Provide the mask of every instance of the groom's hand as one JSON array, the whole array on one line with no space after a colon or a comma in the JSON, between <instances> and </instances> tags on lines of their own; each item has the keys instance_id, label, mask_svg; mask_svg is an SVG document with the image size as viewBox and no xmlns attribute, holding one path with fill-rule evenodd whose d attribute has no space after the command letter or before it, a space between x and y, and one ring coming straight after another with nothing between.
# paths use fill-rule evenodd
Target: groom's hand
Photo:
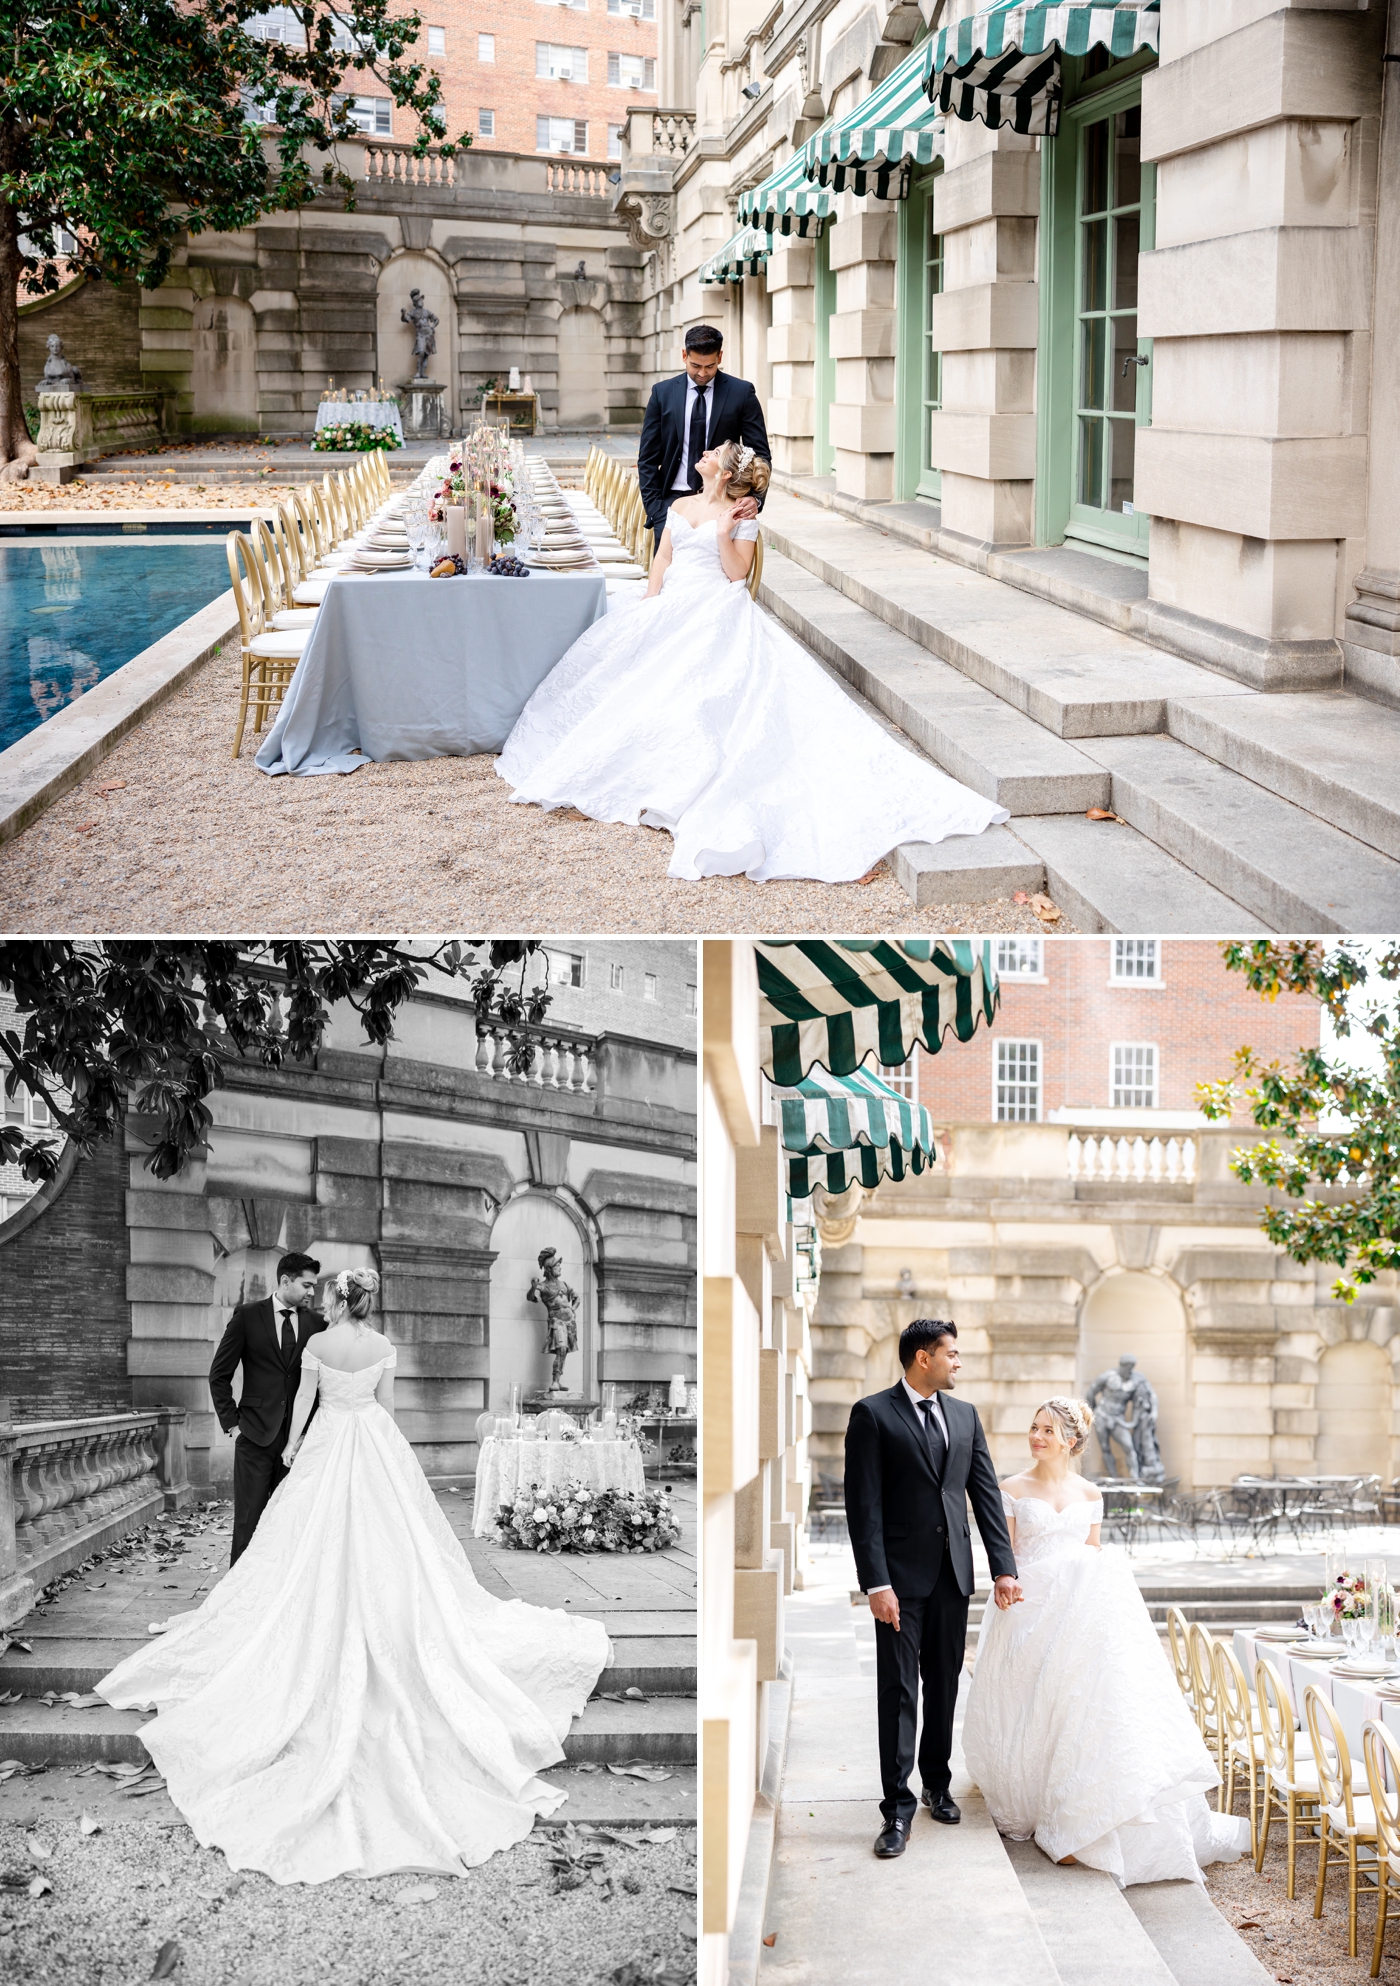
<instances>
[{"instance_id":1,"label":"groom's hand","mask_svg":"<svg viewBox=\"0 0 1400 1986\"><path fill-rule=\"evenodd\" d=\"M1000 1609L1004 1610L1021 1601L1023 1597L1022 1590L1018 1581L1009 1575L1002 1575L994 1582L994 1597L996 1606Z\"/></svg>"},{"instance_id":2,"label":"groom's hand","mask_svg":"<svg viewBox=\"0 0 1400 1986\"><path fill-rule=\"evenodd\" d=\"M875 1620L890 1625L898 1633L900 1629L900 1611L897 1597L892 1589L886 1588L869 1595L870 1610Z\"/></svg>"},{"instance_id":3,"label":"groom's hand","mask_svg":"<svg viewBox=\"0 0 1400 1986\"><path fill-rule=\"evenodd\" d=\"M733 508L732 517L733 521L746 521L757 517L759 513L756 500L751 496L745 496L737 501Z\"/></svg>"}]
</instances>

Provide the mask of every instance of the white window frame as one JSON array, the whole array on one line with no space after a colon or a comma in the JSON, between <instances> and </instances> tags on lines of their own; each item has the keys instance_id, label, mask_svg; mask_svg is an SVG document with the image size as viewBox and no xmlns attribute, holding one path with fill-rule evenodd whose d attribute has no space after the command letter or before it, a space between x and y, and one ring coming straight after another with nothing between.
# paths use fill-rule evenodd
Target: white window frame
<instances>
[{"instance_id":1,"label":"white window frame","mask_svg":"<svg viewBox=\"0 0 1400 1986\"><path fill-rule=\"evenodd\" d=\"M647 22L654 22L656 17L655 0L607 0L607 13L614 17L627 16Z\"/></svg>"},{"instance_id":2,"label":"white window frame","mask_svg":"<svg viewBox=\"0 0 1400 1986\"><path fill-rule=\"evenodd\" d=\"M643 997L645 1001L655 1002L657 998L657 992L658 982L656 974L647 972L643 976Z\"/></svg>"},{"instance_id":3,"label":"white window frame","mask_svg":"<svg viewBox=\"0 0 1400 1986\"><path fill-rule=\"evenodd\" d=\"M494 139L495 135L495 110L491 108L478 108L478 136L485 138Z\"/></svg>"},{"instance_id":4,"label":"white window frame","mask_svg":"<svg viewBox=\"0 0 1400 1986\"><path fill-rule=\"evenodd\" d=\"M446 32L445 26L438 26L430 25L426 28L427 48L430 55L443 55L447 52L445 46Z\"/></svg>"},{"instance_id":5,"label":"white window frame","mask_svg":"<svg viewBox=\"0 0 1400 1986\"><path fill-rule=\"evenodd\" d=\"M348 104L352 121L361 134L368 137L391 138L393 134L393 99L386 97L336 95L332 99L332 108L338 110L342 103Z\"/></svg>"},{"instance_id":6,"label":"white window frame","mask_svg":"<svg viewBox=\"0 0 1400 1986\"><path fill-rule=\"evenodd\" d=\"M1045 940L1040 937L1000 937L995 940L994 960L998 979L1019 983L1046 983L1045 960ZM1035 959L1034 967L1024 968L1019 965L1003 965L1003 954L1007 947L1012 948L1013 957L1021 956L1021 947L1034 948L1028 955Z\"/></svg>"},{"instance_id":7,"label":"white window frame","mask_svg":"<svg viewBox=\"0 0 1400 1986\"><path fill-rule=\"evenodd\" d=\"M609 991L614 992L625 992L625 965L619 962L611 961L609 969Z\"/></svg>"},{"instance_id":8,"label":"white window frame","mask_svg":"<svg viewBox=\"0 0 1400 1986\"><path fill-rule=\"evenodd\" d=\"M536 80L557 80L587 86L589 79L588 66L588 50L582 47L536 41ZM567 71L562 60L567 57Z\"/></svg>"},{"instance_id":9,"label":"white window frame","mask_svg":"<svg viewBox=\"0 0 1400 1986\"><path fill-rule=\"evenodd\" d=\"M609 123L607 127L608 135L607 158L611 160L621 160L622 144L626 129L625 125Z\"/></svg>"},{"instance_id":10,"label":"white window frame","mask_svg":"<svg viewBox=\"0 0 1400 1986\"><path fill-rule=\"evenodd\" d=\"M1129 987L1137 989L1162 987L1162 941L1158 938L1127 938L1115 937L1110 939L1110 964L1109 985L1113 987ZM1151 959L1151 973L1124 971L1122 967Z\"/></svg>"},{"instance_id":11,"label":"white window frame","mask_svg":"<svg viewBox=\"0 0 1400 1986\"><path fill-rule=\"evenodd\" d=\"M922 1051L920 1045L916 1042L911 1055L906 1062L896 1067L887 1066L877 1061L873 1065L873 1073L888 1086L894 1089L914 1105L919 1102L920 1059Z\"/></svg>"},{"instance_id":12,"label":"white window frame","mask_svg":"<svg viewBox=\"0 0 1400 1986\"><path fill-rule=\"evenodd\" d=\"M477 33L477 62L495 64L495 35L491 33Z\"/></svg>"},{"instance_id":13,"label":"white window frame","mask_svg":"<svg viewBox=\"0 0 1400 1986\"><path fill-rule=\"evenodd\" d=\"M1114 1041L1109 1044L1109 1099L1111 1108L1128 1112L1140 1110L1157 1110L1160 1091L1160 1051L1157 1042L1129 1041ZM1140 1053L1145 1051L1151 1054L1151 1092L1149 1100L1144 1102L1119 1102L1120 1092L1130 1090L1141 1092L1146 1086L1140 1083L1120 1083L1118 1075L1121 1056L1126 1052Z\"/></svg>"},{"instance_id":14,"label":"white window frame","mask_svg":"<svg viewBox=\"0 0 1400 1986\"><path fill-rule=\"evenodd\" d=\"M607 57L607 83L609 87L654 94L656 88L655 71L655 57L610 50ZM622 74L622 64L637 65L641 75L635 80Z\"/></svg>"},{"instance_id":15,"label":"white window frame","mask_svg":"<svg viewBox=\"0 0 1400 1986\"><path fill-rule=\"evenodd\" d=\"M1045 1079L1043 1041L1032 1038L993 1038L992 1079L992 1117L994 1122L1043 1122L1045 1101L1044 1084ZM1034 1084L1017 1077L1008 1078L1001 1073L1004 1050L1034 1050ZM1032 1116L1005 1114L999 1093L1004 1087L1019 1088L1034 1088L1035 1096Z\"/></svg>"},{"instance_id":16,"label":"white window frame","mask_svg":"<svg viewBox=\"0 0 1400 1986\"><path fill-rule=\"evenodd\" d=\"M560 156L588 156L588 120L563 117L551 117L545 114L536 114L536 152ZM568 128L569 143L556 142L555 126ZM541 143L541 130L546 133L546 142Z\"/></svg>"},{"instance_id":17,"label":"white window frame","mask_svg":"<svg viewBox=\"0 0 1400 1986\"><path fill-rule=\"evenodd\" d=\"M686 997L687 1001L686 1010L688 1015L695 1015L698 1010L698 987L692 983L688 983L686 989Z\"/></svg>"}]
</instances>

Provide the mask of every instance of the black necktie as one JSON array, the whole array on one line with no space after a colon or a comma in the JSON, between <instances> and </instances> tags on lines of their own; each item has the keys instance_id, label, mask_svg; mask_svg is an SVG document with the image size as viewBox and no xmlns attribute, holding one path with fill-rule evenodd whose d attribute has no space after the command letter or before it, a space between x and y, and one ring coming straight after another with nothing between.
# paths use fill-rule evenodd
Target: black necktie
<instances>
[{"instance_id":1,"label":"black necktie","mask_svg":"<svg viewBox=\"0 0 1400 1986\"><path fill-rule=\"evenodd\" d=\"M284 1362L290 1363L294 1355L296 1347L296 1332L293 1324L291 1312L284 1309L281 1313L282 1320L281 1335L281 1346Z\"/></svg>"},{"instance_id":2,"label":"black necktie","mask_svg":"<svg viewBox=\"0 0 1400 1986\"><path fill-rule=\"evenodd\" d=\"M706 440L706 389L697 389L690 422L688 451L689 481L692 492L699 492L702 487L702 480L696 466L701 455L705 452Z\"/></svg>"},{"instance_id":3,"label":"black necktie","mask_svg":"<svg viewBox=\"0 0 1400 1986\"><path fill-rule=\"evenodd\" d=\"M941 1479L944 1444L939 1426L934 1416L934 1404L931 1398L920 1401L920 1410L923 1417L925 1435L929 1450L930 1459L936 1475Z\"/></svg>"}]
</instances>

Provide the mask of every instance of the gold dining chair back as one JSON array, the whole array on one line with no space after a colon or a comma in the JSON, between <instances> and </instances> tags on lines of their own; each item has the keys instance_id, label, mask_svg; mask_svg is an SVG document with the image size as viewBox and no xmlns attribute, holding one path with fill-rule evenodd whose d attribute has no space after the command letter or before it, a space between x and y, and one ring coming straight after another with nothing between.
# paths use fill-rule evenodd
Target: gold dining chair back
<instances>
[{"instance_id":1,"label":"gold dining chair back","mask_svg":"<svg viewBox=\"0 0 1400 1986\"><path fill-rule=\"evenodd\" d=\"M761 529L754 544L754 553L747 580L747 586L751 598L757 600L763 567L763 539Z\"/></svg>"},{"instance_id":2,"label":"gold dining chair back","mask_svg":"<svg viewBox=\"0 0 1400 1986\"><path fill-rule=\"evenodd\" d=\"M1353 1789L1354 1774L1347 1739L1331 1703L1311 1682L1304 1691L1304 1706L1321 1798L1318 1868L1314 1916L1321 1918L1327 1876L1331 1868L1345 1866L1348 1873L1348 1954L1357 1956L1357 1903L1360 1884L1375 1885L1377 1878L1375 1851L1378 1830L1370 1795L1355 1796ZM1370 1851L1365 1860L1361 1851Z\"/></svg>"},{"instance_id":3,"label":"gold dining chair back","mask_svg":"<svg viewBox=\"0 0 1400 1986\"><path fill-rule=\"evenodd\" d=\"M1368 1719L1363 1725L1363 1750L1369 1793L1376 1823L1378 1864L1377 1886L1378 1890L1377 1920L1370 1976L1376 1978L1380 1970L1390 1901L1400 1902L1400 1745L1384 1723Z\"/></svg>"},{"instance_id":4,"label":"gold dining chair back","mask_svg":"<svg viewBox=\"0 0 1400 1986\"><path fill-rule=\"evenodd\" d=\"M1193 1621L1188 1629L1188 1647L1191 1665L1196 1717L1201 1734L1210 1749L1219 1752L1219 1708L1214 1657L1214 1640L1201 1624Z\"/></svg>"},{"instance_id":5,"label":"gold dining chair back","mask_svg":"<svg viewBox=\"0 0 1400 1986\"><path fill-rule=\"evenodd\" d=\"M1287 1827L1287 1897L1293 1901L1296 1875L1296 1853L1299 1831L1308 1839L1320 1833L1319 1792L1311 1758L1311 1740L1296 1738L1292 1705L1277 1669L1262 1657L1255 1665L1255 1705L1265 1763L1263 1815L1255 1858L1256 1871L1262 1871L1273 1814L1276 1808Z\"/></svg>"},{"instance_id":6,"label":"gold dining chair back","mask_svg":"<svg viewBox=\"0 0 1400 1986\"><path fill-rule=\"evenodd\" d=\"M282 537L280 516L275 511L269 518L258 514L252 521L252 533L270 589L268 613L295 610L294 594L295 576Z\"/></svg>"},{"instance_id":7,"label":"gold dining chair back","mask_svg":"<svg viewBox=\"0 0 1400 1986\"><path fill-rule=\"evenodd\" d=\"M1263 1752L1255 1721L1253 1700L1247 1677L1229 1642L1222 1638L1215 1643L1216 1690L1220 1739L1217 1761L1224 1787L1223 1810L1233 1814L1236 1779L1242 1768L1247 1776L1251 1856L1257 1848L1258 1826L1258 1797L1263 1775Z\"/></svg>"},{"instance_id":8,"label":"gold dining chair back","mask_svg":"<svg viewBox=\"0 0 1400 1986\"><path fill-rule=\"evenodd\" d=\"M1189 1625L1179 1606L1168 1606L1166 1617L1168 1649L1178 1688L1195 1716L1195 1696L1189 1649Z\"/></svg>"},{"instance_id":9,"label":"gold dining chair back","mask_svg":"<svg viewBox=\"0 0 1400 1986\"><path fill-rule=\"evenodd\" d=\"M227 535L226 548L230 576L239 622L241 657L240 701L232 757L238 758L250 708L258 715L254 730L260 729L260 714L267 703L269 655L258 650L267 632L268 611L265 580L254 540L248 534L235 531Z\"/></svg>"}]
</instances>

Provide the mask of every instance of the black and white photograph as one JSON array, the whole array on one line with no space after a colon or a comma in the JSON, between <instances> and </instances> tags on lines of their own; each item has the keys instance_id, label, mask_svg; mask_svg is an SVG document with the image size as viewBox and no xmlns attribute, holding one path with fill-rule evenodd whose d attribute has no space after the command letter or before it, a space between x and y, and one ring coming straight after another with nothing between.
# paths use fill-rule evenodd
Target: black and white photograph
<instances>
[{"instance_id":1,"label":"black and white photograph","mask_svg":"<svg viewBox=\"0 0 1400 1986\"><path fill-rule=\"evenodd\" d=\"M0 947L0 1035L8 1062L0 1232L0 1442L0 1950L9 1976L31 1980L519 1980L691 1979L695 1964L696 1558L696 952L688 941L175 942L90 939Z\"/></svg>"}]
</instances>

